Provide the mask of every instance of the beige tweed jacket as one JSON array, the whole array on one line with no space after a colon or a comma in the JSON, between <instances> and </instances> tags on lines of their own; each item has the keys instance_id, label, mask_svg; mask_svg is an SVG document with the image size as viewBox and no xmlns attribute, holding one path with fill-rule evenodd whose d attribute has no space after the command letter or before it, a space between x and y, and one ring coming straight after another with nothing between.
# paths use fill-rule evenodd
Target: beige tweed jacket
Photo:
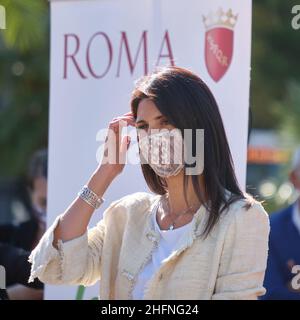
<instances>
[{"instance_id":1,"label":"beige tweed jacket","mask_svg":"<svg viewBox=\"0 0 300 320\"><path fill-rule=\"evenodd\" d=\"M266 265L268 249L269 221L268 216L263 207L260 203L252 199L251 206L247 211L244 206L248 200L239 200L231 205L227 211L223 213L220 219L206 239L201 236L207 217L207 212L203 206L195 213L195 217L192 221L192 227L181 240L176 250L164 261L159 269L147 283L144 297L149 300L182 299L204 300L213 299L255 299L265 293L263 282ZM152 252L158 244L160 235L155 231L151 217L157 203L161 196L143 192L137 192L124 197L112 203L103 213L103 217L95 227L88 229L82 236L65 242L59 241L57 250L52 246L54 229L59 221L60 215L48 229L37 246L30 255L29 260L32 264L31 275L29 281L33 281L36 277L45 283L57 285L64 284L90 286L101 280L99 298L104 300L111 299L132 299L132 292L139 273L151 257Z\"/></svg>"}]
</instances>

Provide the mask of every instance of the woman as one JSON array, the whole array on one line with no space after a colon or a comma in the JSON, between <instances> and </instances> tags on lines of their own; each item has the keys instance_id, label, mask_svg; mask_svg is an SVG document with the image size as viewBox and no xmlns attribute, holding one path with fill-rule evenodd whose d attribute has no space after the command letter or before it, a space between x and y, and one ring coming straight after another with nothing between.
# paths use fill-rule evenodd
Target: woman
<instances>
[{"instance_id":1,"label":"woman","mask_svg":"<svg viewBox=\"0 0 300 320\"><path fill-rule=\"evenodd\" d=\"M269 223L268 217L261 204L240 190L235 176L229 147L217 104L210 90L202 80L190 71L177 67L166 67L138 81L132 95L131 112L112 120L106 142L106 149L103 160L76 199L54 222L30 256L32 267L30 282L37 277L42 281L51 284L74 284L91 285L101 278L100 299L255 299L266 292L262 285L266 266L268 245ZM138 192L115 201L104 211L103 218L94 228L86 230L94 210L104 201L102 197L109 186L124 168L124 157L129 144L129 138L117 139L115 144L109 142L112 131L119 137L120 130L119 123L137 127L143 175L152 193ZM192 139L197 136L196 129L203 129L205 134L204 143L205 153L196 154L194 163L183 161L174 161L174 155L182 147L180 154L195 153L199 143L193 139L190 147L185 143L185 129L190 129ZM114 149L118 152L117 164L107 160ZM161 160L168 149L173 160L167 163ZM173 130L180 133L181 138L168 139ZM204 170L191 170L202 168L204 163Z\"/></svg>"}]
</instances>

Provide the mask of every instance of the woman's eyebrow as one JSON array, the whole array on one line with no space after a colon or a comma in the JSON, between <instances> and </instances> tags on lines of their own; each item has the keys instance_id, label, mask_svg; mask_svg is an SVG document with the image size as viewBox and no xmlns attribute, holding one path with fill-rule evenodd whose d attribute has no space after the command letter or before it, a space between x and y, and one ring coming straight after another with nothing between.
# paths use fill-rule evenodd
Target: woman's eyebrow
<instances>
[{"instance_id":1,"label":"woman's eyebrow","mask_svg":"<svg viewBox=\"0 0 300 320\"><path fill-rule=\"evenodd\" d=\"M153 120L158 120L162 118L166 118L165 117L164 115L158 115L160 116L156 116ZM139 119L139 121L137 118L136 124L140 123L141 122L148 122L143 119Z\"/></svg>"}]
</instances>

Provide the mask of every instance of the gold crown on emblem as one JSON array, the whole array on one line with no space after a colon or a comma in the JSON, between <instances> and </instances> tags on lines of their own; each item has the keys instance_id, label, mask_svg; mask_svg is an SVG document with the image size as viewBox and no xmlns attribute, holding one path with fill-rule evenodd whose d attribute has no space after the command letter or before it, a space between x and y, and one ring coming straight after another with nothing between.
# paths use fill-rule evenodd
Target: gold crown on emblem
<instances>
[{"instance_id":1,"label":"gold crown on emblem","mask_svg":"<svg viewBox=\"0 0 300 320\"><path fill-rule=\"evenodd\" d=\"M203 16L202 15L203 22L207 30L214 26L219 25L227 27L233 29L237 21L238 15L239 14L234 15L232 11L232 9L230 9L226 12L220 8L215 12L210 12L207 17Z\"/></svg>"}]
</instances>

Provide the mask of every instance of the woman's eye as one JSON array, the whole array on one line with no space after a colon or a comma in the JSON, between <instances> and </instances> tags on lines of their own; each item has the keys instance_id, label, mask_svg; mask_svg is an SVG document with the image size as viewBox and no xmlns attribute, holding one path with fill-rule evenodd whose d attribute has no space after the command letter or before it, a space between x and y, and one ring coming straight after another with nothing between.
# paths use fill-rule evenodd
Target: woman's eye
<instances>
[{"instance_id":1,"label":"woman's eye","mask_svg":"<svg viewBox=\"0 0 300 320\"><path fill-rule=\"evenodd\" d=\"M162 121L162 124L166 125L170 124L168 120L166 119Z\"/></svg>"},{"instance_id":2,"label":"woman's eye","mask_svg":"<svg viewBox=\"0 0 300 320\"><path fill-rule=\"evenodd\" d=\"M142 126L138 126L137 129L139 130L146 129L146 125L140 125Z\"/></svg>"}]
</instances>

